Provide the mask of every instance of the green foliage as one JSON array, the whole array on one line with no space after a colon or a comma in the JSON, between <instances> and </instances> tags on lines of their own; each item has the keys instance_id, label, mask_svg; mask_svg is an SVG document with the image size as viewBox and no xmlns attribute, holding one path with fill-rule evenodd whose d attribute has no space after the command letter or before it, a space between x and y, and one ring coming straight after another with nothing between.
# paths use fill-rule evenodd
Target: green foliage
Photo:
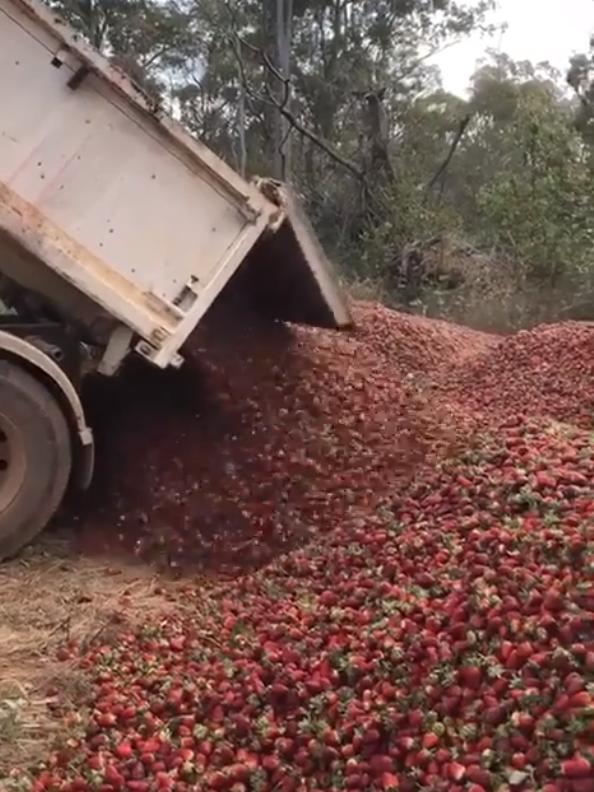
<instances>
[{"instance_id":1,"label":"green foliage","mask_svg":"<svg viewBox=\"0 0 594 792\"><path fill-rule=\"evenodd\" d=\"M350 270L359 279L376 279L385 284L388 289L395 290L398 279L397 269L401 255L409 244L430 239L445 232L454 233L460 229L460 217L449 205L429 206L426 201L426 193L413 181L408 181L404 172L384 197L385 207L382 213L383 219L381 223L371 225L362 235L361 248L354 257L349 257L346 250L342 257L350 266Z\"/></svg>"},{"instance_id":2,"label":"green foliage","mask_svg":"<svg viewBox=\"0 0 594 792\"><path fill-rule=\"evenodd\" d=\"M576 126L582 135L585 141L590 147L594 147L594 35L590 40L590 46L589 53L574 56L571 60L570 68L567 75L568 84L573 88L580 102L576 117Z\"/></svg>"},{"instance_id":3,"label":"green foliage","mask_svg":"<svg viewBox=\"0 0 594 792\"><path fill-rule=\"evenodd\" d=\"M560 277L574 271L579 274L593 265L594 233L594 193L591 177L586 166L586 153L577 132L572 129L571 119L546 91L518 98L507 135L516 155L503 161L494 179L482 189L480 197L485 241L508 249L517 260L528 268L528 274L538 281L547 280L554 284Z\"/></svg>"},{"instance_id":4,"label":"green foliage","mask_svg":"<svg viewBox=\"0 0 594 792\"><path fill-rule=\"evenodd\" d=\"M185 72L196 56L197 21L189 6L186 10L171 0L160 2L153 0L49 0L48 4L62 15L76 30L84 35L99 50L111 58L114 63L122 67L143 87L156 97L162 94L166 84L179 72Z\"/></svg>"}]
</instances>

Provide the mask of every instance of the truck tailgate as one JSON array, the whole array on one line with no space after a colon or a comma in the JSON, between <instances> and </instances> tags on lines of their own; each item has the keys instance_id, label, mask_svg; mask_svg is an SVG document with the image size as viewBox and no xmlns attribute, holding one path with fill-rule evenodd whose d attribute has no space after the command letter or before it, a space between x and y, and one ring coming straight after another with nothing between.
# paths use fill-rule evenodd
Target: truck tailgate
<instances>
[{"instance_id":1,"label":"truck tailgate","mask_svg":"<svg viewBox=\"0 0 594 792\"><path fill-rule=\"evenodd\" d=\"M276 318L286 321L328 328L346 328L353 322L339 284L337 276L293 190L287 185L270 180L258 180L258 186L269 199L283 210L283 221L275 234L263 236L248 259L252 280L251 288L255 301L260 308Z\"/></svg>"}]
</instances>

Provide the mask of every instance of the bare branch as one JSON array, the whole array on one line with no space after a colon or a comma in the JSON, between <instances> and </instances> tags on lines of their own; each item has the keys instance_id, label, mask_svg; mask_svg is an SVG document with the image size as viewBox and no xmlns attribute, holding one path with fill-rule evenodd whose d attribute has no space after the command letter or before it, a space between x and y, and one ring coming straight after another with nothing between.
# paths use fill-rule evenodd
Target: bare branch
<instances>
[{"instance_id":1,"label":"bare branch","mask_svg":"<svg viewBox=\"0 0 594 792\"><path fill-rule=\"evenodd\" d=\"M365 176L364 172L337 152L330 144L299 122L292 113L285 108L279 107L280 111L290 124L302 135L314 143L326 153L333 160L345 168L361 181L365 183Z\"/></svg>"},{"instance_id":2,"label":"bare branch","mask_svg":"<svg viewBox=\"0 0 594 792\"><path fill-rule=\"evenodd\" d=\"M431 191L445 174L464 135L472 117L472 114L467 114L460 122L458 129L450 147L447 155L443 162L431 179L427 184L425 200L427 200Z\"/></svg>"},{"instance_id":3,"label":"bare branch","mask_svg":"<svg viewBox=\"0 0 594 792\"><path fill-rule=\"evenodd\" d=\"M255 93L247 83L246 88L252 96L256 96L262 101L275 107L296 131L319 147L334 161L342 166L363 183L366 181L364 172L334 149L332 145L301 123L287 107L287 103L290 96L290 78L284 76L271 61L267 54L237 35L237 40L250 51L259 57L261 61L272 75L285 86L282 99L278 100L266 86L266 95ZM235 54L241 61L241 54L234 49ZM245 80L245 70L242 68L243 80Z\"/></svg>"},{"instance_id":4,"label":"bare branch","mask_svg":"<svg viewBox=\"0 0 594 792\"><path fill-rule=\"evenodd\" d=\"M141 62L141 67L145 70L150 69L158 60L166 55L173 49L173 45L165 45L160 48L143 62Z\"/></svg>"},{"instance_id":5,"label":"bare branch","mask_svg":"<svg viewBox=\"0 0 594 792\"><path fill-rule=\"evenodd\" d=\"M404 71L395 74L393 79L398 82L401 81L412 74L426 61L437 55L442 53L452 47L461 43L462 39L457 39L443 45L433 47L427 52L416 60L408 67Z\"/></svg>"}]
</instances>

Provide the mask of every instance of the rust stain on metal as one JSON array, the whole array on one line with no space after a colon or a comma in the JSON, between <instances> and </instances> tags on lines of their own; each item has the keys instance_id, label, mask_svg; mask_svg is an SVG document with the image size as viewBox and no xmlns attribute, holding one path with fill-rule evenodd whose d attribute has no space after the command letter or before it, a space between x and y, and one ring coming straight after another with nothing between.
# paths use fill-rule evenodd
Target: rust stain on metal
<instances>
[{"instance_id":1,"label":"rust stain on metal","mask_svg":"<svg viewBox=\"0 0 594 792\"><path fill-rule=\"evenodd\" d=\"M46 216L31 204L25 201L4 183L0 181L0 204L4 204L11 212L20 218L23 229L23 237L27 237L32 243L29 247L31 252L41 258L44 247L49 246L62 255L64 261L71 273L63 275L74 285L81 288L76 278L76 269L86 269L111 288L160 318L168 317L173 325L178 324L182 316L176 309L153 295L138 288L94 254L51 222ZM17 243L23 240L16 238Z\"/></svg>"}]
</instances>

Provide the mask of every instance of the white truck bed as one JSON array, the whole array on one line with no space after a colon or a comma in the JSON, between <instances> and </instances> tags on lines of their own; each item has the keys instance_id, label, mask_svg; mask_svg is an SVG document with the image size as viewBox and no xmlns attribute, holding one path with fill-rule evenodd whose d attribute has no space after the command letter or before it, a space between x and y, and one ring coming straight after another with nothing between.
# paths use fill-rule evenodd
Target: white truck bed
<instances>
[{"instance_id":1,"label":"white truck bed","mask_svg":"<svg viewBox=\"0 0 594 792\"><path fill-rule=\"evenodd\" d=\"M124 74L112 67L38 0L0 0L0 270L14 280L37 290L65 312L93 328L99 315L109 316L138 340L137 350L161 367L179 362L178 349L255 245L262 255L259 279L279 318L337 327L350 324L350 317L325 256L291 194L280 187L245 182L233 170L153 106Z\"/></svg>"}]
</instances>

